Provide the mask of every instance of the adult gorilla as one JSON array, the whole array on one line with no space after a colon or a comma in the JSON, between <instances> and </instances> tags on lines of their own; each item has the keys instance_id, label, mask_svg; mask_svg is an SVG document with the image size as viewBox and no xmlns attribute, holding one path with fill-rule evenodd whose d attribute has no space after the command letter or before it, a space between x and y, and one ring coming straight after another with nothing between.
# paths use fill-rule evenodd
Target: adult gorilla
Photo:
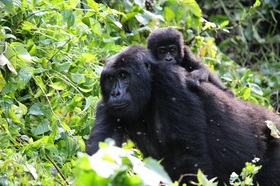
<instances>
[{"instance_id":1,"label":"adult gorilla","mask_svg":"<svg viewBox=\"0 0 280 186\"><path fill-rule=\"evenodd\" d=\"M101 75L101 90L103 97L97 106L96 121L87 144L86 152L93 155L98 149L98 142L110 137L114 139L119 147L126 136L132 139L145 157L150 156L158 160L163 159L162 164L173 180L178 180L180 175L196 173L199 167L209 178L218 177L220 184L229 182L229 177L232 172L239 173L247 161L251 161L255 157L260 158L260 163L263 167L254 180L263 185L280 185L280 140L270 136L270 131L266 126L265 120L273 120L279 128L280 118L264 108L250 103L241 101L233 97L229 97L226 93L207 81L200 84L188 77L188 73L185 69L174 63L163 63L159 64L151 62L150 55L143 47L133 46L109 59L108 60ZM194 176L185 176L182 182L196 181Z\"/></svg>"}]
</instances>

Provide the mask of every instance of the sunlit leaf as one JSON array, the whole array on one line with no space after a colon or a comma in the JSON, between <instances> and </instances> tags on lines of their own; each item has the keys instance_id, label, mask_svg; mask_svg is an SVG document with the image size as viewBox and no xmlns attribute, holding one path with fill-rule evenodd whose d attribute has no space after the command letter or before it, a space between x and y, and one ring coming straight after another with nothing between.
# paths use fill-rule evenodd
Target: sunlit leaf
<instances>
[{"instance_id":1,"label":"sunlit leaf","mask_svg":"<svg viewBox=\"0 0 280 186\"><path fill-rule=\"evenodd\" d=\"M25 166L24 166L27 171L32 175L35 180L39 179L38 178L38 175L34 166L30 164L25 164Z\"/></svg>"},{"instance_id":2,"label":"sunlit leaf","mask_svg":"<svg viewBox=\"0 0 280 186\"><path fill-rule=\"evenodd\" d=\"M267 126L271 131L270 135L275 138L280 138L280 132L276 125L277 124L273 122L268 120L267 122L266 120L266 124Z\"/></svg>"},{"instance_id":3,"label":"sunlit leaf","mask_svg":"<svg viewBox=\"0 0 280 186\"><path fill-rule=\"evenodd\" d=\"M86 104L83 110L84 111L88 109L92 104L95 100L96 102L96 98L92 96L90 96L84 99L86 99Z\"/></svg>"},{"instance_id":4,"label":"sunlit leaf","mask_svg":"<svg viewBox=\"0 0 280 186\"><path fill-rule=\"evenodd\" d=\"M166 184L168 184L172 183L171 178L170 180L169 176L164 169L160 164L159 162L151 158L146 158L145 157L144 162L147 167L148 168L153 171L157 174L159 175L159 180L160 178L162 182Z\"/></svg>"},{"instance_id":5,"label":"sunlit leaf","mask_svg":"<svg viewBox=\"0 0 280 186\"><path fill-rule=\"evenodd\" d=\"M253 6L253 8L256 8L260 6L261 5L261 1L260 0L256 0Z\"/></svg>"},{"instance_id":6,"label":"sunlit leaf","mask_svg":"<svg viewBox=\"0 0 280 186\"><path fill-rule=\"evenodd\" d=\"M22 43L16 42L14 42L10 44L10 47L14 49L19 56L18 57L23 60L29 62L30 62L32 58L31 57L30 55Z\"/></svg>"},{"instance_id":7,"label":"sunlit leaf","mask_svg":"<svg viewBox=\"0 0 280 186\"><path fill-rule=\"evenodd\" d=\"M30 31L34 26L32 23L28 21L24 21L22 24L22 29L25 31Z\"/></svg>"},{"instance_id":8,"label":"sunlit leaf","mask_svg":"<svg viewBox=\"0 0 280 186\"><path fill-rule=\"evenodd\" d=\"M32 133L36 135L40 135L45 133L49 131L50 131L50 123L47 119L43 119L36 128L32 129Z\"/></svg>"},{"instance_id":9,"label":"sunlit leaf","mask_svg":"<svg viewBox=\"0 0 280 186\"><path fill-rule=\"evenodd\" d=\"M175 14L171 8L169 7L164 7L164 16L165 20L170 21L173 19L174 19L175 15Z\"/></svg>"},{"instance_id":10,"label":"sunlit leaf","mask_svg":"<svg viewBox=\"0 0 280 186\"><path fill-rule=\"evenodd\" d=\"M263 95L263 91L262 90L258 85L254 83L249 83L248 81L249 86L253 89L250 89L255 93L261 96Z\"/></svg>"},{"instance_id":11,"label":"sunlit leaf","mask_svg":"<svg viewBox=\"0 0 280 186\"><path fill-rule=\"evenodd\" d=\"M0 70L0 93L1 91L6 84L6 81L3 76L1 72Z\"/></svg>"},{"instance_id":12,"label":"sunlit leaf","mask_svg":"<svg viewBox=\"0 0 280 186\"><path fill-rule=\"evenodd\" d=\"M243 94L243 98L244 100L248 100L248 99L251 95L251 88L249 87L250 88L246 88L244 93Z\"/></svg>"},{"instance_id":13,"label":"sunlit leaf","mask_svg":"<svg viewBox=\"0 0 280 186\"><path fill-rule=\"evenodd\" d=\"M21 123L20 118L22 114L21 115L21 110L15 105L11 105L13 106L9 109L8 114L10 118L11 118L13 122L17 123Z\"/></svg>"},{"instance_id":14,"label":"sunlit leaf","mask_svg":"<svg viewBox=\"0 0 280 186\"><path fill-rule=\"evenodd\" d=\"M264 43L265 41L265 39L260 37L260 36L255 26L253 25L252 24L253 37L260 43Z\"/></svg>"},{"instance_id":15,"label":"sunlit leaf","mask_svg":"<svg viewBox=\"0 0 280 186\"><path fill-rule=\"evenodd\" d=\"M67 130L65 131L70 131L71 129L70 128L66 123L62 122L61 124L62 124L63 129Z\"/></svg>"},{"instance_id":16,"label":"sunlit leaf","mask_svg":"<svg viewBox=\"0 0 280 186\"><path fill-rule=\"evenodd\" d=\"M81 90L83 92L87 93L92 91L92 88L87 89L79 87L78 86L79 90Z\"/></svg>"},{"instance_id":17,"label":"sunlit leaf","mask_svg":"<svg viewBox=\"0 0 280 186\"><path fill-rule=\"evenodd\" d=\"M135 2L134 0L135 4L139 5L142 9L145 5L145 0L135 0Z\"/></svg>"},{"instance_id":18,"label":"sunlit leaf","mask_svg":"<svg viewBox=\"0 0 280 186\"><path fill-rule=\"evenodd\" d=\"M102 27L99 22L98 22L94 23L94 24L92 28L93 32L98 35L101 36L102 34Z\"/></svg>"},{"instance_id":19,"label":"sunlit leaf","mask_svg":"<svg viewBox=\"0 0 280 186\"><path fill-rule=\"evenodd\" d=\"M49 85L51 87L55 89L56 90L64 90L68 87L67 86L66 84L59 81L60 82L56 82Z\"/></svg>"},{"instance_id":20,"label":"sunlit leaf","mask_svg":"<svg viewBox=\"0 0 280 186\"><path fill-rule=\"evenodd\" d=\"M233 81L233 79L231 75L227 73L225 74L221 77L221 78L227 81L231 81L229 82Z\"/></svg>"},{"instance_id":21,"label":"sunlit leaf","mask_svg":"<svg viewBox=\"0 0 280 186\"><path fill-rule=\"evenodd\" d=\"M27 114L30 115L43 116L44 114L44 109L45 109L43 105L41 104L43 103L36 103L32 105L29 110Z\"/></svg>"},{"instance_id":22,"label":"sunlit leaf","mask_svg":"<svg viewBox=\"0 0 280 186\"><path fill-rule=\"evenodd\" d=\"M42 79L41 76L36 76L33 78L37 81L36 82L40 87L41 88L45 91L46 91L46 87L45 84Z\"/></svg>"},{"instance_id":23,"label":"sunlit leaf","mask_svg":"<svg viewBox=\"0 0 280 186\"><path fill-rule=\"evenodd\" d=\"M13 5L13 1L11 0L0 0L0 2L1 2L5 5L5 9L11 13L15 13L15 10Z\"/></svg>"},{"instance_id":24,"label":"sunlit leaf","mask_svg":"<svg viewBox=\"0 0 280 186\"><path fill-rule=\"evenodd\" d=\"M89 7L97 12L99 12L98 7L98 3L97 3L93 0L87 0L87 4Z\"/></svg>"},{"instance_id":25,"label":"sunlit leaf","mask_svg":"<svg viewBox=\"0 0 280 186\"><path fill-rule=\"evenodd\" d=\"M5 56L3 53L0 55L0 68L4 70L5 72L5 67L7 67L12 73L17 74L17 72L10 62L9 61Z\"/></svg>"},{"instance_id":26,"label":"sunlit leaf","mask_svg":"<svg viewBox=\"0 0 280 186\"><path fill-rule=\"evenodd\" d=\"M21 110L22 111L22 115L26 115L28 110L26 106L23 104L19 102L18 101L19 107Z\"/></svg>"},{"instance_id":27,"label":"sunlit leaf","mask_svg":"<svg viewBox=\"0 0 280 186\"><path fill-rule=\"evenodd\" d=\"M222 28L226 27L229 23L229 21L227 19L225 22L224 20L221 24L220 22L220 28Z\"/></svg>"},{"instance_id":28,"label":"sunlit leaf","mask_svg":"<svg viewBox=\"0 0 280 186\"><path fill-rule=\"evenodd\" d=\"M7 39L12 39L16 40L17 39L16 36L15 36L12 34L6 34L5 37Z\"/></svg>"}]
</instances>

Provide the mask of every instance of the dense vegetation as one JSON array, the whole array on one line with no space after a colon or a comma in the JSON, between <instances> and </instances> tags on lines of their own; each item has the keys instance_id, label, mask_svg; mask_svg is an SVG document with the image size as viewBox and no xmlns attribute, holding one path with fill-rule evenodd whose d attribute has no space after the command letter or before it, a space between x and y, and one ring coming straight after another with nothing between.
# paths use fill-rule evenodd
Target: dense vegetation
<instances>
[{"instance_id":1,"label":"dense vegetation","mask_svg":"<svg viewBox=\"0 0 280 186\"><path fill-rule=\"evenodd\" d=\"M91 171L87 157L82 153L78 159L78 152L84 152L87 138L94 121L94 108L100 97L99 88L99 75L103 64L107 57L132 44L146 45L146 39L151 30L157 27L174 26L184 34L186 44L190 46L195 54L221 77L226 85L233 89L237 97L270 107L278 104L278 90L280 86L280 34L279 11L280 3L276 0L249 1L211 0L204 1L186 0L141 0L133 1L125 0L121 3L113 1L73 0L64 1L58 0L0 0L0 154L0 185L68 185L73 183L80 185L88 181L96 181L101 185L110 182L116 184L124 182L131 185L137 185L151 181L142 174L130 176L127 170L136 160L125 149L129 149L133 146L130 142L117 154L113 157L107 157L106 161L112 161L115 157L121 159L122 164L111 175L110 179L103 179L95 172ZM154 160L146 159L142 171L152 170L169 180L162 169ZM257 168L250 162L246 168L250 170L250 174L244 173L240 178L250 177ZM205 177L199 172L200 182L204 183Z\"/></svg>"}]
</instances>

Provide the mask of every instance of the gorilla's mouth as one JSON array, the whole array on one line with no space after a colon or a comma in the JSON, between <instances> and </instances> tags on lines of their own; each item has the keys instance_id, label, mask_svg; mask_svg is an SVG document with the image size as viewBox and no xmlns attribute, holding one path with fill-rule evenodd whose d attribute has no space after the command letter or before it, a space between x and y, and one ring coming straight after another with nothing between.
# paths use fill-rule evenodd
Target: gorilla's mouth
<instances>
[{"instance_id":1,"label":"gorilla's mouth","mask_svg":"<svg viewBox=\"0 0 280 186\"><path fill-rule=\"evenodd\" d=\"M130 104L128 103L122 103L118 104L115 104L110 107L113 109L121 109L126 107Z\"/></svg>"}]
</instances>

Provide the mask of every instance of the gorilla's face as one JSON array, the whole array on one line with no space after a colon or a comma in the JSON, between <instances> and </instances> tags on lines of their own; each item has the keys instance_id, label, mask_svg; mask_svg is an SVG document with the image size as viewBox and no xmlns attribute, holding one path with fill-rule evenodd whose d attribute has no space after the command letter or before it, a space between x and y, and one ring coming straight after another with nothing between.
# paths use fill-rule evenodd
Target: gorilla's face
<instances>
[{"instance_id":1,"label":"gorilla's face","mask_svg":"<svg viewBox=\"0 0 280 186\"><path fill-rule=\"evenodd\" d=\"M146 58L147 52L143 48L135 47L135 52L131 52L129 56L125 51L118 55L109 58L102 72L100 81L101 89L104 101L107 107L111 114L117 117L135 117L140 114L143 109L148 103L150 99L151 95L151 78L148 67L147 69L148 59ZM130 46L130 50L133 50L134 48Z\"/></svg>"}]
</instances>

